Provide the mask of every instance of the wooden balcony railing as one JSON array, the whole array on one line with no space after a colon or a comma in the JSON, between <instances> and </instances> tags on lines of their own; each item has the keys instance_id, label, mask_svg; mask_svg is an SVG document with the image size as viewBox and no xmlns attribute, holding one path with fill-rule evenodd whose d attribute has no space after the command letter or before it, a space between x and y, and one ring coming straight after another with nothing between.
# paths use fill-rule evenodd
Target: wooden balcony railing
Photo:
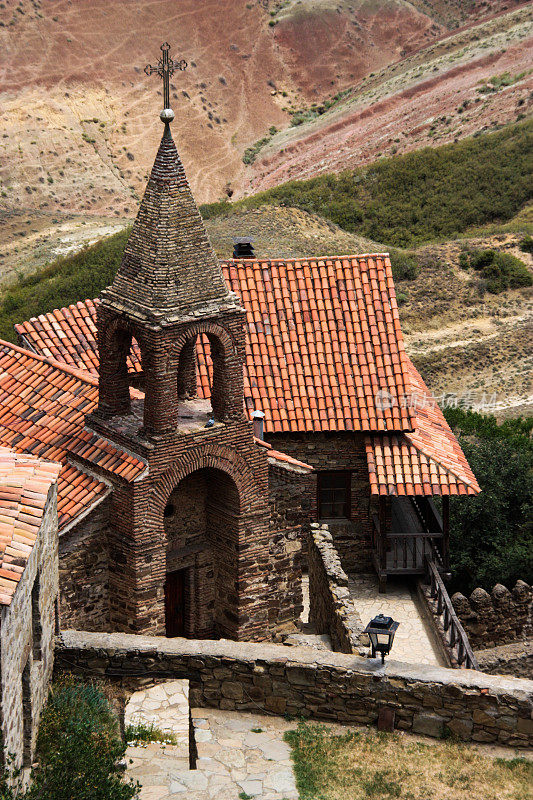
<instances>
[{"instance_id":1,"label":"wooden balcony railing","mask_svg":"<svg viewBox=\"0 0 533 800\"><path fill-rule=\"evenodd\" d=\"M425 574L425 559L434 557L437 549L437 542L443 539L443 531L427 532L414 532L410 531L388 532L383 537L378 515L374 513L373 518L372 545L375 565L379 574Z\"/></svg>"},{"instance_id":2,"label":"wooden balcony railing","mask_svg":"<svg viewBox=\"0 0 533 800\"><path fill-rule=\"evenodd\" d=\"M447 642L452 650L459 666L470 669L479 670L479 666L463 627L455 612L436 563L432 558L426 558L426 564L427 576L430 587L430 596L435 602L435 613L441 620Z\"/></svg>"}]
</instances>

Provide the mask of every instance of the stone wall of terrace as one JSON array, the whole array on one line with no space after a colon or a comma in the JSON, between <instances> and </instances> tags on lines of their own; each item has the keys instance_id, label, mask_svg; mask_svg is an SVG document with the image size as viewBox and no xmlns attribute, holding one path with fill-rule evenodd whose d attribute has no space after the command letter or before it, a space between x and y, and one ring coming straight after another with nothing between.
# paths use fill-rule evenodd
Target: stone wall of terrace
<instances>
[{"instance_id":1,"label":"stone wall of terrace","mask_svg":"<svg viewBox=\"0 0 533 800\"><path fill-rule=\"evenodd\" d=\"M496 584L490 594L482 588L476 588L468 599L460 593L455 593L451 599L455 610L463 626L474 649L494 647L503 644L510 643L533 634L533 621L532 616L533 588L519 579L512 591L501 584Z\"/></svg>"},{"instance_id":2,"label":"stone wall of terrace","mask_svg":"<svg viewBox=\"0 0 533 800\"><path fill-rule=\"evenodd\" d=\"M309 599L310 603L309 622L317 634L329 634L334 651L346 653L357 653L362 647L361 637L364 626L351 598L348 587L348 577L343 569L328 526L312 523L308 539Z\"/></svg>"},{"instance_id":3,"label":"stone wall of terrace","mask_svg":"<svg viewBox=\"0 0 533 800\"><path fill-rule=\"evenodd\" d=\"M184 678L190 679L190 706L243 711L249 710L334 721L344 724L375 724L381 708L389 708L395 712L395 728L438 737L447 729L466 741L491 742L517 747L531 747L533 743L533 681L489 675L474 671L405 664L388 659L383 667L379 660L364 659L354 655L264 643L175 639L127 634L108 634L78 631L62 631L56 653L56 669L109 679L129 688L139 682Z\"/></svg>"}]
</instances>

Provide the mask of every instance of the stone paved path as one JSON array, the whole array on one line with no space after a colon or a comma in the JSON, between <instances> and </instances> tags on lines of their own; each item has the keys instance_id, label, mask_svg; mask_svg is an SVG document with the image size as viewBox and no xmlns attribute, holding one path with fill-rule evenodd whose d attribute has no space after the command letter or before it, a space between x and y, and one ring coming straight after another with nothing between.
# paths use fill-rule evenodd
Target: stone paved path
<instances>
[{"instance_id":1,"label":"stone paved path","mask_svg":"<svg viewBox=\"0 0 533 800\"><path fill-rule=\"evenodd\" d=\"M126 753L128 777L138 780L142 787L140 800L237 800L242 793L259 800L298 800L290 757L290 748L283 740L284 731L294 728L294 724L279 718L265 715L205 709L191 709L191 715L197 752L196 769L189 769L189 727L188 680L166 682L145 691L135 693L127 704L125 717L126 725L142 722L173 733L177 740L177 745L163 745L153 742L146 745L128 746Z\"/></svg>"},{"instance_id":2,"label":"stone paved path","mask_svg":"<svg viewBox=\"0 0 533 800\"><path fill-rule=\"evenodd\" d=\"M294 728L295 724L276 717L247 713L202 709L194 709L192 715L198 753L197 771L207 785L204 793L189 793L186 800L236 800L242 792L259 800L297 800L298 796L291 763L289 746L283 741L283 733Z\"/></svg>"},{"instance_id":3,"label":"stone paved path","mask_svg":"<svg viewBox=\"0 0 533 800\"><path fill-rule=\"evenodd\" d=\"M349 591L364 625L380 612L400 622L391 652L391 659L413 663L446 666L440 656L434 642L432 633L422 616L407 583L403 581L388 580L386 593L379 594L377 576L370 574L351 574L349 578Z\"/></svg>"}]
</instances>

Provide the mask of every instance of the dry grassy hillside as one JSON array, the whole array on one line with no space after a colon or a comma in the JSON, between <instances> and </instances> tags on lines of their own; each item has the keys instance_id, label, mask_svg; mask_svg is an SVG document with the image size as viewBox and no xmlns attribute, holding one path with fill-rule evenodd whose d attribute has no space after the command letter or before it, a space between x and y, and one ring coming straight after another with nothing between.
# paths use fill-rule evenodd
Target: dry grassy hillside
<instances>
[{"instance_id":1,"label":"dry grassy hillside","mask_svg":"<svg viewBox=\"0 0 533 800\"><path fill-rule=\"evenodd\" d=\"M156 61L162 41L170 41L173 54L190 62L187 71L174 76L171 99L176 111L174 130L195 194L200 202L216 199L228 184L239 185L243 150L272 126L285 127L290 115L281 108L317 101L361 79L366 73L398 59L405 46L412 50L424 45L444 30L428 16L401 0L380 0L376 2L315 0L287 4L263 0L154 0L150 4L139 0L3 0L0 4L0 182L0 209L30 208L42 211L69 211L119 215L133 212L135 196L141 190L161 132L158 78L144 76L144 65Z\"/></svg>"},{"instance_id":2,"label":"dry grassy hillside","mask_svg":"<svg viewBox=\"0 0 533 800\"><path fill-rule=\"evenodd\" d=\"M337 172L374 161L378 158L450 142L521 119L531 113L533 102L533 73L531 59L533 44L533 3L521 7L444 37L415 53L372 73L324 114L275 135L248 168L240 189L243 194L254 193L293 179L307 178L322 172ZM307 106L307 116L312 118L313 108Z\"/></svg>"},{"instance_id":3,"label":"dry grassy hillside","mask_svg":"<svg viewBox=\"0 0 533 800\"><path fill-rule=\"evenodd\" d=\"M495 402L493 412L502 417L533 413L533 359L531 349L533 337L533 291L529 289L510 290L497 295L483 292L477 274L459 268L459 255L465 246L483 249L491 248L517 255L533 270L533 257L518 249L519 233L501 233L462 239L421 247L417 252L421 272L415 280L397 282L396 289L400 304L400 314L408 351L422 372L435 396L441 397L443 393L457 394L466 403L475 405L487 401ZM231 256L232 235L252 235L257 256L281 257L386 251L386 246L346 232L331 223L295 208L262 207L207 221L209 235L219 257Z\"/></svg>"}]
</instances>

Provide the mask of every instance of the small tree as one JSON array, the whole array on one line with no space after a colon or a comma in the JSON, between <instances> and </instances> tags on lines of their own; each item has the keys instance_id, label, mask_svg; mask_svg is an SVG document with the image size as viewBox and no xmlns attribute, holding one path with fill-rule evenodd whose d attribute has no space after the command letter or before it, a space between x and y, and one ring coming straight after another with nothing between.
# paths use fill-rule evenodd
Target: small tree
<instances>
[{"instance_id":1,"label":"small tree","mask_svg":"<svg viewBox=\"0 0 533 800\"><path fill-rule=\"evenodd\" d=\"M526 422L514 421L498 426L494 418L456 410L447 417L459 435L461 445L482 489L481 495L452 498L450 506L450 539L452 579L450 590L469 593L478 586L490 591L498 581L512 588L518 578L533 583L533 549L531 545L533 482L532 449Z\"/></svg>"},{"instance_id":2,"label":"small tree","mask_svg":"<svg viewBox=\"0 0 533 800\"><path fill-rule=\"evenodd\" d=\"M131 781L126 783L123 778L123 769L120 763L124 756L127 745L120 739L117 722L105 697L97 686L69 679L53 686L48 702L42 714L37 745L38 764L33 774L33 781L26 800L112 800L129 800L138 796L139 786Z\"/></svg>"}]
</instances>

